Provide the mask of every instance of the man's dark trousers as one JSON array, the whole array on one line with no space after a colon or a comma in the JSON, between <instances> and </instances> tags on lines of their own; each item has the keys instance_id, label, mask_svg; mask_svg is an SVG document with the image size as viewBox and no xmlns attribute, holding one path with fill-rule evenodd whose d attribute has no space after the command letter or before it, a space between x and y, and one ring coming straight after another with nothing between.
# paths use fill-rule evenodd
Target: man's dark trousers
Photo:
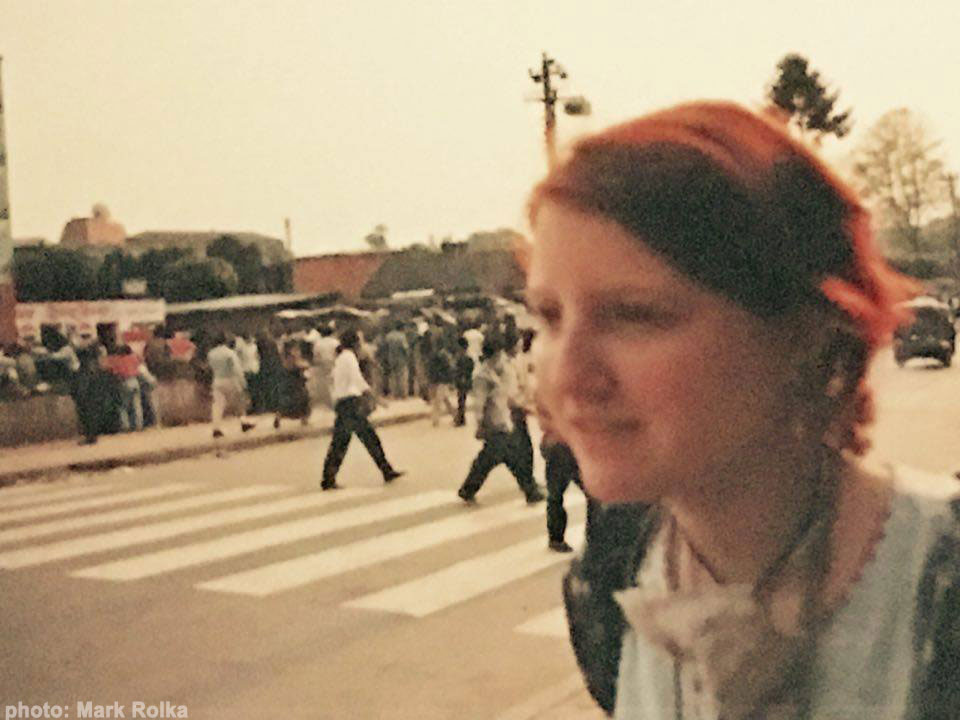
<instances>
[{"instance_id":1,"label":"man's dark trousers","mask_svg":"<svg viewBox=\"0 0 960 720\"><path fill-rule=\"evenodd\" d=\"M481 449L475 459L461 488L462 494L472 498L483 484L491 470L499 464L504 463L516 479L519 486L528 497L537 492L532 474L527 464L518 457L514 433L492 431L487 436Z\"/></svg>"},{"instance_id":2,"label":"man's dark trousers","mask_svg":"<svg viewBox=\"0 0 960 720\"><path fill-rule=\"evenodd\" d=\"M381 472L386 475L393 470L385 455L379 437L367 418L358 411L358 397L350 396L337 401L335 407L335 418L331 443L324 463L323 474L323 482L328 485L334 482L349 445L352 435L356 434Z\"/></svg>"},{"instance_id":3,"label":"man's dark trousers","mask_svg":"<svg viewBox=\"0 0 960 720\"><path fill-rule=\"evenodd\" d=\"M546 510L548 537L551 542L563 542L568 518L563 502L564 493L572 481L582 489L582 482L578 465L570 447L560 441L540 448L546 464L545 473L547 496ZM588 524L590 519L588 511Z\"/></svg>"}]
</instances>

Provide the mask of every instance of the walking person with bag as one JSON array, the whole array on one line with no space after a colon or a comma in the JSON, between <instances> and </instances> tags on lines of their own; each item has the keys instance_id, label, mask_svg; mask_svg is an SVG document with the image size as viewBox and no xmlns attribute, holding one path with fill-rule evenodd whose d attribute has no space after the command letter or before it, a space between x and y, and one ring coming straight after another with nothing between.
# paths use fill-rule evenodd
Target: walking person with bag
<instances>
[{"instance_id":1,"label":"walking person with bag","mask_svg":"<svg viewBox=\"0 0 960 720\"><path fill-rule=\"evenodd\" d=\"M518 353L520 338L515 328L508 324L504 337L503 375L507 393L513 427L514 451L517 461L524 465L525 473L533 474L534 462L533 446L527 422L528 411L532 404L532 382L529 373L529 356L526 352Z\"/></svg>"},{"instance_id":2,"label":"walking person with bag","mask_svg":"<svg viewBox=\"0 0 960 720\"><path fill-rule=\"evenodd\" d=\"M502 355L498 346L493 340L485 340L481 353L481 363L474 379L477 419L476 437L484 442L472 464L466 478L458 492L459 498L472 505L476 494L484 483L491 470L501 463L505 464L516 479L528 502L532 504L543 500L544 496L534 481L531 467L518 455L508 399L508 392L503 379Z\"/></svg>"},{"instance_id":3,"label":"walking person with bag","mask_svg":"<svg viewBox=\"0 0 960 720\"><path fill-rule=\"evenodd\" d=\"M331 441L323 466L322 490L338 489L336 478L352 437L355 433L381 472L386 484L405 474L395 469L386 458L380 439L367 417L372 408L368 406L368 398L372 400L372 392L369 384L362 374L356 353L359 346L359 336L355 330L349 329L341 335L339 350L332 371L332 395L334 403L335 417Z\"/></svg>"}]
</instances>

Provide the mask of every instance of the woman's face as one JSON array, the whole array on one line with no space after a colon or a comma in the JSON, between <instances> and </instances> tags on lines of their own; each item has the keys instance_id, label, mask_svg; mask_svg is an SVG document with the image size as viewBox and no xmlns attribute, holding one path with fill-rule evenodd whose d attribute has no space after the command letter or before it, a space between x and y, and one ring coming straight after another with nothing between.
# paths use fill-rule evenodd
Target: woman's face
<instances>
[{"instance_id":1,"label":"woman's face","mask_svg":"<svg viewBox=\"0 0 960 720\"><path fill-rule=\"evenodd\" d=\"M655 501L691 493L708 494L778 449L788 437L790 394L786 388L793 375L786 335L723 297L694 283L613 221L545 202L537 214L528 280L528 302L543 325L537 339L537 387L558 431L576 454L588 492L603 502Z\"/></svg>"}]
</instances>

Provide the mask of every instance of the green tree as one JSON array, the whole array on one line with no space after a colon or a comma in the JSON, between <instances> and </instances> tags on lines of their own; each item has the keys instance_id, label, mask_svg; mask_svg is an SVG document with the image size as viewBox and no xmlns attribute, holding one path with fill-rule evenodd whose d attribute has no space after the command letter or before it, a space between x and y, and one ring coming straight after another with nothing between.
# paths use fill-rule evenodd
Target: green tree
<instances>
[{"instance_id":1,"label":"green tree","mask_svg":"<svg viewBox=\"0 0 960 720\"><path fill-rule=\"evenodd\" d=\"M947 186L943 160L940 151L940 141L933 139L925 123L905 107L886 112L872 127L853 151L853 176L863 196L876 204L885 222L894 229L914 255L921 253L922 227L944 204L947 198Z\"/></svg>"},{"instance_id":2,"label":"green tree","mask_svg":"<svg viewBox=\"0 0 960 720\"><path fill-rule=\"evenodd\" d=\"M192 254L186 248L172 247L167 248L154 248L146 251L140 256L139 260L141 275L147 280L148 294L152 297L163 297L163 282L166 270L168 266Z\"/></svg>"},{"instance_id":3,"label":"green tree","mask_svg":"<svg viewBox=\"0 0 960 720\"><path fill-rule=\"evenodd\" d=\"M836 113L834 109L839 97L839 92L830 92L820 77L820 73L811 69L806 58L798 54L786 54L777 65L777 76L767 91L767 98L788 120L796 125L802 134L813 133L817 143L825 135L831 134L839 138L845 137L851 127L851 109Z\"/></svg>"},{"instance_id":4,"label":"green tree","mask_svg":"<svg viewBox=\"0 0 960 720\"><path fill-rule=\"evenodd\" d=\"M374 251L384 251L388 249L388 245L386 237L387 227L382 224L377 224L370 233L366 235L364 239L370 249Z\"/></svg>"},{"instance_id":5,"label":"green tree","mask_svg":"<svg viewBox=\"0 0 960 720\"><path fill-rule=\"evenodd\" d=\"M201 259L185 257L165 267L161 284L162 296L169 302L189 302L223 297L236 294L238 286L238 278L233 266L224 259L216 257Z\"/></svg>"},{"instance_id":6,"label":"green tree","mask_svg":"<svg viewBox=\"0 0 960 720\"><path fill-rule=\"evenodd\" d=\"M293 264L288 262L264 266L264 276L265 288L266 292L287 293L292 292L293 288Z\"/></svg>"},{"instance_id":7,"label":"green tree","mask_svg":"<svg viewBox=\"0 0 960 720\"><path fill-rule=\"evenodd\" d=\"M238 291L243 294L263 292L266 288L262 256L259 248L254 244L244 244L232 235L223 235L211 242L206 251L207 257L218 257L229 262L236 272L238 279Z\"/></svg>"},{"instance_id":8,"label":"green tree","mask_svg":"<svg viewBox=\"0 0 960 720\"><path fill-rule=\"evenodd\" d=\"M98 297L103 298L118 298L123 297L123 282L128 279L143 277L140 261L135 257L121 250L113 250L106 255L97 272Z\"/></svg>"},{"instance_id":9,"label":"green tree","mask_svg":"<svg viewBox=\"0 0 960 720\"><path fill-rule=\"evenodd\" d=\"M49 248L27 248L15 253L12 266L15 291L18 301L25 302L62 301L95 299L98 295L97 264L93 258L80 251L63 248L53 247Z\"/></svg>"}]
</instances>

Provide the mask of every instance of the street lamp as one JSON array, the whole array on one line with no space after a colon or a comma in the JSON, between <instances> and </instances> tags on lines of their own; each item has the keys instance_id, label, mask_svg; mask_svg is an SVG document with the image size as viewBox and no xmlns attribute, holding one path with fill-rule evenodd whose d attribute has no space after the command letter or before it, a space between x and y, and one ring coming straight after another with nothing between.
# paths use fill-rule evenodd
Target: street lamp
<instances>
[{"instance_id":1,"label":"street lamp","mask_svg":"<svg viewBox=\"0 0 960 720\"><path fill-rule=\"evenodd\" d=\"M555 106L558 100L562 101L564 112L569 115L589 115L591 111L591 106L588 100L582 96L558 96L556 89L551 85L551 78L567 79L568 75L564 68L554 59L543 52L541 66L539 72L528 70L530 78L536 83L542 85L542 94L535 100L544 104L544 134L548 165L551 169L556 163L556 117Z\"/></svg>"}]
</instances>

